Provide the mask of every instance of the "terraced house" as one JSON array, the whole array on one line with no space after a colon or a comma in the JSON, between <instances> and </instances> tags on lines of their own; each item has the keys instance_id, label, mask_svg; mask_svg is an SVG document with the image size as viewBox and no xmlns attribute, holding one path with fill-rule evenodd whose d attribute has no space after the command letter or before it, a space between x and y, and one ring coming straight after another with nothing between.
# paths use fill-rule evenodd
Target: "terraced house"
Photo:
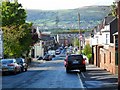
<instances>
[{"instance_id":1,"label":"terraced house","mask_svg":"<svg viewBox=\"0 0 120 90\"><path fill-rule=\"evenodd\" d=\"M118 21L116 17L110 16L106 16L108 17L105 17L101 24L94 28L93 33L92 31L93 37L91 39L91 43L93 51L93 55L94 65L95 65L102 68L107 70L108 71L109 71L114 74L117 74L118 72L118 31L117 33L118 29L117 27L118 27L117 23Z\"/></svg>"}]
</instances>

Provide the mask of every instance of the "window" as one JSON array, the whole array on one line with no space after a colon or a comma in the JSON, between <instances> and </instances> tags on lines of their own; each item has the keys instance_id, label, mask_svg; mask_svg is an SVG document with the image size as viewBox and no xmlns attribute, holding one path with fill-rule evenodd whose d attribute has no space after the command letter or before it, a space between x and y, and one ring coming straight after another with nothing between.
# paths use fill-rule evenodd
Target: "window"
<instances>
[{"instance_id":1,"label":"window","mask_svg":"<svg viewBox=\"0 0 120 90\"><path fill-rule=\"evenodd\" d=\"M110 64L111 62L111 51L110 53Z\"/></svg>"},{"instance_id":2,"label":"window","mask_svg":"<svg viewBox=\"0 0 120 90\"><path fill-rule=\"evenodd\" d=\"M109 34L106 34L106 44L109 44Z\"/></svg>"},{"instance_id":3,"label":"window","mask_svg":"<svg viewBox=\"0 0 120 90\"><path fill-rule=\"evenodd\" d=\"M104 52L104 63L106 63L106 56Z\"/></svg>"}]
</instances>

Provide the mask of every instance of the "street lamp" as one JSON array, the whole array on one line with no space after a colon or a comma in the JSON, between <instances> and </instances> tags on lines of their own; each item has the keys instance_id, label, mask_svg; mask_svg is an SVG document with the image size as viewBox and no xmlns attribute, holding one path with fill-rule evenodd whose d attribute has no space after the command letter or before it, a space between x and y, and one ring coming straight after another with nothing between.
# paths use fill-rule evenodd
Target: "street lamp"
<instances>
[{"instance_id":1,"label":"street lamp","mask_svg":"<svg viewBox=\"0 0 120 90\"><path fill-rule=\"evenodd\" d=\"M118 24L118 88L120 88L120 0L115 0L116 3L117 1L117 12Z\"/></svg>"}]
</instances>

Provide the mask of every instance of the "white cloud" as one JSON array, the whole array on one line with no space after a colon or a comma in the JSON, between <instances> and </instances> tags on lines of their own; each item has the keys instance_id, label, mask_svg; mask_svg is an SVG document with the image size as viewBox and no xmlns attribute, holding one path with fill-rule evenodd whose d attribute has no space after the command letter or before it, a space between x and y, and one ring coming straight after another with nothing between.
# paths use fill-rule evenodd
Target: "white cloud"
<instances>
[{"instance_id":1,"label":"white cloud","mask_svg":"<svg viewBox=\"0 0 120 90\"><path fill-rule=\"evenodd\" d=\"M69 9L81 7L85 6L96 5L111 5L114 0L18 0L18 2L22 4L25 9L37 9L48 10L63 9Z\"/></svg>"}]
</instances>

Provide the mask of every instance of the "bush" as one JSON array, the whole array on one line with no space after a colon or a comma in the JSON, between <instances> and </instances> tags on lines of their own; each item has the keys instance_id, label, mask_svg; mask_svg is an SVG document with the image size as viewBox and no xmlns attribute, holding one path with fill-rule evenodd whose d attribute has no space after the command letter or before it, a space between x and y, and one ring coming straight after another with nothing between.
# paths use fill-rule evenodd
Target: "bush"
<instances>
[{"instance_id":1,"label":"bush","mask_svg":"<svg viewBox=\"0 0 120 90\"><path fill-rule=\"evenodd\" d=\"M82 52L84 53L82 54L85 54L88 58L90 60L92 56L92 47L91 49L90 44L86 44Z\"/></svg>"}]
</instances>

